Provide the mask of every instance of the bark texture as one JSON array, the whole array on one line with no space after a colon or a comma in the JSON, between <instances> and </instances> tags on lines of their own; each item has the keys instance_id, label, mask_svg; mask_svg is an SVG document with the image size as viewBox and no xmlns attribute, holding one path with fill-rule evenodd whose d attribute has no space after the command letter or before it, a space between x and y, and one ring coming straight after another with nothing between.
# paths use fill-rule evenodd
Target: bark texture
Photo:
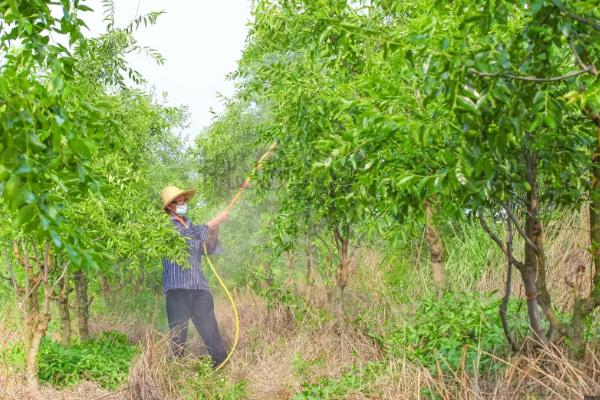
<instances>
[{"instance_id":1,"label":"bark texture","mask_svg":"<svg viewBox=\"0 0 600 400\"><path fill-rule=\"evenodd\" d=\"M78 328L79 335L82 341L90 338L89 327L89 307L92 300L88 296L88 281L86 271L78 271L73 273L75 285Z\"/></svg>"},{"instance_id":2,"label":"bark texture","mask_svg":"<svg viewBox=\"0 0 600 400\"><path fill-rule=\"evenodd\" d=\"M445 288L444 255L444 247L441 235L434 222L434 211L432 205L428 202L424 202L425 220L425 237L430 253L430 258L433 282L435 291L438 299L442 298Z\"/></svg>"}]
</instances>

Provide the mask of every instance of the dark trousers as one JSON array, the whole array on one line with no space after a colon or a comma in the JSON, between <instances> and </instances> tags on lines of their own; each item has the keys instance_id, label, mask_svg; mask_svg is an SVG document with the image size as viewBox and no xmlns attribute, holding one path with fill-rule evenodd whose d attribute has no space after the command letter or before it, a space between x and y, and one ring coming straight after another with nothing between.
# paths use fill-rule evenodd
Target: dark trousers
<instances>
[{"instance_id":1,"label":"dark trousers","mask_svg":"<svg viewBox=\"0 0 600 400\"><path fill-rule=\"evenodd\" d=\"M218 327L214 312L214 305L211 293L207 290L183 289L172 289L167 292L166 297L166 304L167 314L170 331L171 346L173 353L177 356L182 356L187 337L188 324L190 318L207 347L210 355L213 360L213 365L217 366L223 362L227 356Z\"/></svg>"}]
</instances>

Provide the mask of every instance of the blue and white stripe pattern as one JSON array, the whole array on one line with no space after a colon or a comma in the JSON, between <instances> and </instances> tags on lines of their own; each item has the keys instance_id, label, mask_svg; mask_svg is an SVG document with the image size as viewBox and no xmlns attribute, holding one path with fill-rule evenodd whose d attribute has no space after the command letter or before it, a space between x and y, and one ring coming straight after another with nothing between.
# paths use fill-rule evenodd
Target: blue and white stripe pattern
<instances>
[{"instance_id":1,"label":"blue and white stripe pattern","mask_svg":"<svg viewBox=\"0 0 600 400\"><path fill-rule=\"evenodd\" d=\"M194 225L187 219L187 227L171 216L173 224L186 239L190 253L189 262L189 266L182 266L171 260L163 259L163 291L165 294L172 289L194 289L209 290L208 282L201 268L201 256L204 252L203 244L208 240L208 225ZM220 246L217 242L216 248L212 251L209 250L209 254L221 254Z\"/></svg>"}]
</instances>

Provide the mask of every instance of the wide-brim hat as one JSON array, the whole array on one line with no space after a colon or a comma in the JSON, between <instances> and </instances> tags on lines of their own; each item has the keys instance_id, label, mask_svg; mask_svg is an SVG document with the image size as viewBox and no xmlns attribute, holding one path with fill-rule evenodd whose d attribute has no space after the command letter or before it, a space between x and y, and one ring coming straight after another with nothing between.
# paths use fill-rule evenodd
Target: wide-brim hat
<instances>
[{"instance_id":1,"label":"wide-brim hat","mask_svg":"<svg viewBox=\"0 0 600 400\"><path fill-rule=\"evenodd\" d=\"M196 193L196 189L182 190L175 186L166 186L161 192L161 196L163 203L163 207L162 205L163 210L177 198L183 195L188 200L193 197Z\"/></svg>"}]
</instances>

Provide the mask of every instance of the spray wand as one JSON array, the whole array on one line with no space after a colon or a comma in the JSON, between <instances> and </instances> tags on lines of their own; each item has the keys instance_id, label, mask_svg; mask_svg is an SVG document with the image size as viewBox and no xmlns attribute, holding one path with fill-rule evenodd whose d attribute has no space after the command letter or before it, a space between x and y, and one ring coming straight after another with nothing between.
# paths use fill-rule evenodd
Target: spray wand
<instances>
[{"instance_id":1,"label":"spray wand","mask_svg":"<svg viewBox=\"0 0 600 400\"><path fill-rule=\"evenodd\" d=\"M208 256L206 242L204 242L204 251L205 257L213 273L226 294L231 304L234 314L235 328L235 332L233 344L226 358L213 372L215 372L222 368L231 358L236 349L239 340L240 326L240 321L237 306L230 291L229 291L222 278L216 269ZM253 169L235 195L231 200L225 209L225 211L230 212L247 188L251 179L257 171L261 168L262 164L276 148L276 143L274 141L267 151L260 158Z\"/></svg>"}]
</instances>

